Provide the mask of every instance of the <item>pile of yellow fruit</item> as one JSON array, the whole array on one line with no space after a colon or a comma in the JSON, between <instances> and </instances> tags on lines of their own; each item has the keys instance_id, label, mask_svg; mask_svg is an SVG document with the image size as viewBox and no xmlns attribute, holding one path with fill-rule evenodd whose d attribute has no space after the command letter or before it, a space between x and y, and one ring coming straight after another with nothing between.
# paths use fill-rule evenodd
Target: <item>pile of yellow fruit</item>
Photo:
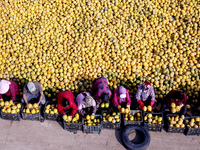
<instances>
[{"instance_id":1,"label":"pile of yellow fruit","mask_svg":"<svg viewBox=\"0 0 200 150\"><path fill-rule=\"evenodd\" d=\"M24 106L23 113L28 113L35 114L39 113L40 106L37 105L37 103L31 104L30 102L28 105L28 109L26 105L25 108Z\"/></svg>"},{"instance_id":2,"label":"pile of yellow fruit","mask_svg":"<svg viewBox=\"0 0 200 150\"><path fill-rule=\"evenodd\" d=\"M140 112L138 112L134 114L130 113L131 114L125 114L125 119L124 117L125 121L141 121L142 120L142 116Z\"/></svg>"},{"instance_id":3,"label":"pile of yellow fruit","mask_svg":"<svg viewBox=\"0 0 200 150\"><path fill-rule=\"evenodd\" d=\"M71 117L73 116L67 115L69 116L65 115L67 114L63 115L63 120L68 123L82 123L82 119L78 113L77 112L73 118Z\"/></svg>"},{"instance_id":4,"label":"pile of yellow fruit","mask_svg":"<svg viewBox=\"0 0 200 150\"><path fill-rule=\"evenodd\" d=\"M45 109L45 113L55 114L59 114L58 110L57 109L57 105L53 104L48 104Z\"/></svg>"},{"instance_id":5,"label":"pile of yellow fruit","mask_svg":"<svg viewBox=\"0 0 200 150\"><path fill-rule=\"evenodd\" d=\"M196 118L187 119L186 122L187 126L190 128L200 128L200 117L196 117Z\"/></svg>"},{"instance_id":6,"label":"pile of yellow fruit","mask_svg":"<svg viewBox=\"0 0 200 150\"><path fill-rule=\"evenodd\" d=\"M120 121L120 113L113 112L111 113L103 113L103 121L106 122L119 123Z\"/></svg>"},{"instance_id":7,"label":"pile of yellow fruit","mask_svg":"<svg viewBox=\"0 0 200 150\"><path fill-rule=\"evenodd\" d=\"M101 120L99 117L95 117L95 115L87 115L84 119L84 125L87 126L100 126Z\"/></svg>"},{"instance_id":8,"label":"pile of yellow fruit","mask_svg":"<svg viewBox=\"0 0 200 150\"><path fill-rule=\"evenodd\" d=\"M14 104L12 100L8 101L5 101L4 103L3 99L0 99L0 105L2 108L2 110L1 111L5 113L18 114L20 112L21 104L17 103L19 104Z\"/></svg>"},{"instance_id":9,"label":"pile of yellow fruit","mask_svg":"<svg viewBox=\"0 0 200 150\"><path fill-rule=\"evenodd\" d=\"M100 108L109 108L109 103L106 103L102 102L100 106Z\"/></svg>"},{"instance_id":10,"label":"pile of yellow fruit","mask_svg":"<svg viewBox=\"0 0 200 150\"><path fill-rule=\"evenodd\" d=\"M161 125L163 122L162 116L156 115L149 113L147 113L144 117L144 122L150 124L156 124Z\"/></svg>"},{"instance_id":11,"label":"pile of yellow fruit","mask_svg":"<svg viewBox=\"0 0 200 150\"><path fill-rule=\"evenodd\" d=\"M171 111L172 113L176 113L180 112L181 108L181 107L177 105L177 107L175 103L171 103Z\"/></svg>"},{"instance_id":12,"label":"pile of yellow fruit","mask_svg":"<svg viewBox=\"0 0 200 150\"><path fill-rule=\"evenodd\" d=\"M183 122L185 118L185 117L183 114L180 118L177 114L177 116L170 116L172 117L168 116L169 126L172 127L179 127L184 128L185 126L184 122Z\"/></svg>"},{"instance_id":13,"label":"pile of yellow fruit","mask_svg":"<svg viewBox=\"0 0 200 150\"><path fill-rule=\"evenodd\" d=\"M200 31L199 27L200 13L200 4L197 0L183 1L145 0L117 0L119 1L101 0L84 1L76 0L52 0L48 1L44 0L32 1L20 0L10 1L6 0L0 2L0 78L8 79L17 78L18 84L24 85L26 80L31 81L40 81L44 90L52 89L44 94L49 97L54 96L58 93L60 89L70 90L77 92L81 89L91 90L93 80L102 75L107 77L111 91L120 85L124 85L129 90L131 98L136 91L139 85L143 80L148 79L155 88L156 99L162 99L167 93L173 89L182 89L188 96L193 98L195 103L198 102L197 97L199 96L200 84L199 73L200 75L200 51L199 42Z\"/></svg>"}]
</instances>

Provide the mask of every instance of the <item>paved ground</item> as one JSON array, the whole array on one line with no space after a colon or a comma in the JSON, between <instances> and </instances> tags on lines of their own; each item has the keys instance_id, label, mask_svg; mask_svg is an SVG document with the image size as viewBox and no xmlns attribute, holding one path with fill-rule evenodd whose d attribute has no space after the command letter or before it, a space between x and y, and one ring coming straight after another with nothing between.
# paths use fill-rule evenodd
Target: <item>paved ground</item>
<instances>
[{"instance_id":1,"label":"paved ground","mask_svg":"<svg viewBox=\"0 0 200 150\"><path fill-rule=\"evenodd\" d=\"M104 149L113 150L121 150L125 149L121 143L120 132L118 131L106 130L102 130L101 135L95 134L85 134L80 131L76 134L66 131L56 122L52 121L48 121L46 120L42 123L38 121L28 121L22 120L18 122L4 120L0 119L0 150L41 150L39 149L48 150L61 150L65 149L82 150L100 150ZM200 150L200 136L186 136L182 134L173 134L163 131L160 133L150 132L151 138L151 142L148 148L148 150L193 150Z\"/></svg>"}]
</instances>

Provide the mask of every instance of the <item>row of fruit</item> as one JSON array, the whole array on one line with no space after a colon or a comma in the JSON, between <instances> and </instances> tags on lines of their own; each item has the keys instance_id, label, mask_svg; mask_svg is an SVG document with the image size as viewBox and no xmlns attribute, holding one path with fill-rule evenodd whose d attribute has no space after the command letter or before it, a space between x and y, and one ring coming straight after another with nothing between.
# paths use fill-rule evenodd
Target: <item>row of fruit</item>
<instances>
[{"instance_id":1,"label":"row of fruit","mask_svg":"<svg viewBox=\"0 0 200 150\"><path fill-rule=\"evenodd\" d=\"M16 114L20 112L21 104L14 104L12 100L3 102L3 99L0 99L0 105L2 109L1 110L2 112L7 113ZM125 113L124 118L125 121L142 121L142 112L137 112L135 113L131 110L127 108L121 108L121 113ZM183 114L180 118L177 114L176 116L168 116L168 120L170 128L171 127L177 127L184 128L185 126L184 122L185 118ZM162 116L158 115L160 114L145 113L144 118L144 122L150 124L159 124L157 125L163 124ZM120 112L116 113L116 112L109 113L107 112L102 113L103 119L104 122L119 123L120 121ZM100 124L100 118L95 118L95 115L87 115L84 119L84 124L90 126L99 126ZM31 114L39 113L40 106L37 105L37 103L32 104L28 103L28 109L26 105L24 109L23 108L23 113L33 113ZM82 119L78 113L77 112L73 118L71 116L63 115L63 120L68 123L81 123ZM195 117L197 118L188 119L187 118L186 123L189 128L200 128L200 117ZM54 114L59 114L57 109L57 105L55 104L48 104L45 109L45 113ZM177 106L173 103L172 102L171 107L176 109L177 111Z\"/></svg>"}]
</instances>

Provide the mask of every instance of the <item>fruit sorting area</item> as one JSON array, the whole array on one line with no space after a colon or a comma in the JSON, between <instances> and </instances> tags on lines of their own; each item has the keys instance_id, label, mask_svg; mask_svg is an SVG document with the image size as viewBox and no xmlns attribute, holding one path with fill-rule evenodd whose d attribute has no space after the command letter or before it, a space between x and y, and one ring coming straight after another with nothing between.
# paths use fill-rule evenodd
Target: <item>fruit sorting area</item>
<instances>
[{"instance_id":1,"label":"fruit sorting area","mask_svg":"<svg viewBox=\"0 0 200 150\"><path fill-rule=\"evenodd\" d=\"M30 81L35 80L41 83L47 97L54 100L58 92L62 90L70 90L75 93L91 90L92 82L96 77L105 76L108 80L111 91L121 85L125 86L129 91L132 99L140 83L148 79L154 87L157 101L162 101L164 96L173 89L179 89L187 93L189 99L194 103L198 104L200 85L199 75L200 71L200 31L199 29L200 3L194 0L188 1L176 1L150 0L144 1L138 0L134 1L130 0L107 1L101 0L81 1L55 0L49 1L45 0L37 1L17 0L13 1L9 0L5 0L0 2L0 69L0 77L9 80L13 80L23 87L26 81Z\"/></svg>"},{"instance_id":2,"label":"fruit sorting area","mask_svg":"<svg viewBox=\"0 0 200 150\"><path fill-rule=\"evenodd\" d=\"M200 5L199 1L193 0L188 1L170 0L165 1L161 0L149 0L145 1L139 0L113 0L109 1L105 0L73 0L33 0L29 1L25 0L6 0L0 2L0 61L0 77L9 80L16 80L17 83L23 86L25 82L34 80L40 82L48 97L55 98L57 93L63 89L72 91L75 93L85 90L90 92L93 79L102 76L107 77L111 91L121 85L125 86L129 90L131 97L133 97L140 83L145 80L149 80L153 84L155 89L156 99L161 100L167 93L173 89L182 89L194 103L198 103L200 84L199 76L200 70L200 31L199 29Z\"/></svg>"}]
</instances>

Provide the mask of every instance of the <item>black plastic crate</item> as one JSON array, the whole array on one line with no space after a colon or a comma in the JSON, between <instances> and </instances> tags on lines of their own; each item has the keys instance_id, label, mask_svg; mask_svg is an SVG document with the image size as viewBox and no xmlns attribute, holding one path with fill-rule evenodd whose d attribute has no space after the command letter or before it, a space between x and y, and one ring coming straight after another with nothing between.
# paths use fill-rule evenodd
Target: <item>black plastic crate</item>
<instances>
[{"instance_id":1,"label":"black plastic crate","mask_svg":"<svg viewBox=\"0 0 200 150\"><path fill-rule=\"evenodd\" d=\"M200 135L200 128L192 128L188 127L187 123L185 121L185 124L186 128L185 133L187 136L190 135ZM194 118L200 117L200 116L194 116L192 117L186 117L185 120L189 120L193 118L196 119Z\"/></svg>"},{"instance_id":2,"label":"black plastic crate","mask_svg":"<svg viewBox=\"0 0 200 150\"><path fill-rule=\"evenodd\" d=\"M151 113L149 114L152 114L152 116L156 116L157 114L158 117L162 117L162 124L148 124L147 121L146 123L144 119L144 128L148 130L149 131L160 131L161 132L163 128L164 124L163 115L163 113L156 113L144 112L144 116L143 116L144 118L147 114Z\"/></svg>"},{"instance_id":3,"label":"black plastic crate","mask_svg":"<svg viewBox=\"0 0 200 150\"><path fill-rule=\"evenodd\" d=\"M100 134L101 133L102 123L102 116L101 115L97 115L96 113L95 118L96 120L97 118L100 119L100 126L90 126L84 125L84 118L82 118L83 126L83 132L86 133L99 133Z\"/></svg>"},{"instance_id":4,"label":"black plastic crate","mask_svg":"<svg viewBox=\"0 0 200 150\"><path fill-rule=\"evenodd\" d=\"M42 122L43 120L41 118L41 106L40 104L39 113L31 114L33 113L24 113L23 111L25 107L26 106L22 105L22 111L21 112L23 121L24 120L38 120Z\"/></svg>"},{"instance_id":5,"label":"black plastic crate","mask_svg":"<svg viewBox=\"0 0 200 150\"><path fill-rule=\"evenodd\" d=\"M63 128L66 130L73 131L82 130L83 123L82 122L80 123L68 123L63 120Z\"/></svg>"},{"instance_id":6,"label":"black plastic crate","mask_svg":"<svg viewBox=\"0 0 200 150\"><path fill-rule=\"evenodd\" d=\"M123 118L124 126L131 124L133 124L142 125L143 119L143 115L141 110L130 110L130 114L134 116L135 114L139 112L141 115L140 117L141 121L126 121L125 118L125 114L123 114Z\"/></svg>"},{"instance_id":7,"label":"black plastic crate","mask_svg":"<svg viewBox=\"0 0 200 150\"><path fill-rule=\"evenodd\" d=\"M121 119L121 113L119 116L120 121L118 122L113 123L111 122L106 122L102 120L102 128L105 129L115 129L113 130L118 129L120 129ZM110 111L102 111L102 116L105 112L106 114L106 115L114 113Z\"/></svg>"},{"instance_id":8,"label":"black plastic crate","mask_svg":"<svg viewBox=\"0 0 200 150\"><path fill-rule=\"evenodd\" d=\"M172 126L174 127L170 126L169 122L168 117L175 117L180 115L176 114L167 114L166 118L167 117L166 121L167 119L167 132L176 133L184 133L184 132L186 128L184 127L176 127ZM184 119L184 121L185 121L185 120Z\"/></svg>"},{"instance_id":9,"label":"black plastic crate","mask_svg":"<svg viewBox=\"0 0 200 150\"><path fill-rule=\"evenodd\" d=\"M57 121L61 119L62 115L60 114L53 114L47 113L45 112L47 105L51 104L49 105L54 104L56 105L58 103L54 102L47 101L45 105L45 107L43 111L44 115L44 119L48 120Z\"/></svg>"},{"instance_id":10,"label":"black plastic crate","mask_svg":"<svg viewBox=\"0 0 200 150\"><path fill-rule=\"evenodd\" d=\"M21 120L21 118L20 114L22 109L22 105L20 102L19 104L21 104L21 106L20 110L17 114L7 113L1 111L1 118L5 120L19 121ZM14 102L14 104L18 104L17 102ZM3 109L2 107L1 110Z\"/></svg>"}]
</instances>

